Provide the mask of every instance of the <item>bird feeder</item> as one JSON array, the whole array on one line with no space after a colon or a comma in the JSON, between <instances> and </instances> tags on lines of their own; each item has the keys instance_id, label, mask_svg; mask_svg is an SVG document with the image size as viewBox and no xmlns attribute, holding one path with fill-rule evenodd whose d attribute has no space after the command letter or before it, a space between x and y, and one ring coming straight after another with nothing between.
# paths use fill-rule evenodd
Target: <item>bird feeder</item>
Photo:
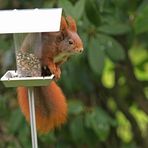
<instances>
[{"instance_id":1,"label":"bird feeder","mask_svg":"<svg viewBox=\"0 0 148 148\"><path fill-rule=\"evenodd\" d=\"M42 32L55 32L59 31L61 18L62 10L61 8L55 8L53 9L36 9L14 10L1 10L0 13L0 21L1 19L0 28L0 34L2 34L13 33L15 50L16 56L16 61L17 69L15 70L11 70L7 71L1 79L1 80L5 86L6 87L15 87L24 86L28 88L28 96L29 102L30 118L31 130L32 146L33 148L37 148L38 146L37 142L36 121L35 117L34 94L34 87L37 86L45 86L49 85L54 76L53 74L44 77L42 76L40 59L42 55L41 49L42 45Z\"/></svg>"}]
</instances>

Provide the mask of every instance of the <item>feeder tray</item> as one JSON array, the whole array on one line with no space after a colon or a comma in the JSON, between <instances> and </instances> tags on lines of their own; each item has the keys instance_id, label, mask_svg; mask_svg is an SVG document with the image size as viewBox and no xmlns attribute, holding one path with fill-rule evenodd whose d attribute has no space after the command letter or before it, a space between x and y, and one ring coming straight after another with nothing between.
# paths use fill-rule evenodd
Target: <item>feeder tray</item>
<instances>
[{"instance_id":1,"label":"feeder tray","mask_svg":"<svg viewBox=\"0 0 148 148\"><path fill-rule=\"evenodd\" d=\"M18 75L16 71L12 70L9 71L7 71L3 76L1 79L1 80L5 86L6 87L12 87L25 86L29 87L38 86L45 86L49 85L51 81L54 77L53 73L51 76L43 77L18 77Z\"/></svg>"}]
</instances>

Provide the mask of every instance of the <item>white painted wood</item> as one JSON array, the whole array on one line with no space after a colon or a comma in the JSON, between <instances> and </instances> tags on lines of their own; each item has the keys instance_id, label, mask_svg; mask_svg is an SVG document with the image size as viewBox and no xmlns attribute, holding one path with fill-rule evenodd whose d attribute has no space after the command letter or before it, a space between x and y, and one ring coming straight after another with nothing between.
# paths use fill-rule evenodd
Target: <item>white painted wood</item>
<instances>
[{"instance_id":1,"label":"white painted wood","mask_svg":"<svg viewBox=\"0 0 148 148\"><path fill-rule=\"evenodd\" d=\"M52 9L34 9L12 10L1 10L0 13L0 32L1 34L12 33L20 33L37 32L54 32L59 31L60 27L61 16L62 14L62 9L60 8L54 8Z\"/></svg>"}]
</instances>

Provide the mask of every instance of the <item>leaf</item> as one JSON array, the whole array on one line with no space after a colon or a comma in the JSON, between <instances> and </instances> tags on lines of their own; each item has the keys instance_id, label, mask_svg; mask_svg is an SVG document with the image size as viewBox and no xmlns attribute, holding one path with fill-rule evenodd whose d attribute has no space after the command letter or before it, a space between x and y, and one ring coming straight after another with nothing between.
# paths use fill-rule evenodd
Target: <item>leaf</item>
<instances>
[{"instance_id":1,"label":"leaf","mask_svg":"<svg viewBox=\"0 0 148 148\"><path fill-rule=\"evenodd\" d=\"M86 0L81 0L75 3L75 5L73 5L70 1L66 0L60 0L59 2L59 6L63 8L67 15L69 15L73 17L77 20L80 19L80 18L82 15L84 11L85 1Z\"/></svg>"},{"instance_id":2,"label":"leaf","mask_svg":"<svg viewBox=\"0 0 148 148\"><path fill-rule=\"evenodd\" d=\"M5 51L9 49L10 49L11 45L11 41L10 43L7 38L3 35L1 35L0 42L0 50L4 50Z\"/></svg>"},{"instance_id":3,"label":"leaf","mask_svg":"<svg viewBox=\"0 0 148 148\"><path fill-rule=\"evenodd\" d=\"M50 131L49 133L44 135L42 134L38 135L39 139L44 143L48 143L47 142L49 143L56 142L56 136L54 132L55 131Z\"/></svg>"},{"instance_id":4,"label":"leaf","mask_svg":"<svg viewBox=\"0 0 148 148\"><path fill-rule=\"evenodd\" d=\"M104 67L105 58L104 47L105 46L99 45L99 40L96 38L92 38L92 40L90 42L88 52L88 60L91 68L94 73L98 75L101 75Z\"/></svg>"},{"instance_id":5,"label":"leaf","mask_svg":"<svg viewBox=\"0 0 148 148\"><path fill-rule=\"evenodd\" d=\"M85 0L79 0L75 5L74 9L75 15L75 17L77 20L82 16L84 12Z\"/></svg>"},{"instance_id":6,"label":"leaf","mask_svg":"<svg viewBox=\"0 0 148 148\"><path fill-rule=\"evenodd\" d=\"M70 125L70 129L73 140L80 143L80 142L85 141L85 135L86 133L85 132L83 120L83 116L82 115L80 116L76 116L72 121Z\"/></svg>"},{"instance_id":7,"label":"leaf","mask_svg":"<svg viewBox=\"0 0 148 148\"><path fill-rule=\"evenodd\" d=\"M66 14L73 16L73 6L71 2L67 0L60 0L59 3L59 7L62 7L64 10Z\"/></svg>"},{"instance_id":8,"label":"leaf","mask_svg":"<svg viewBox=\"0 0 148 148\"><path fill-rule=\"evenodd\" d=\"M138 13L137 17L136 17L134 26L136 34L138 34L143 33L148 31L148 14L147 16L148 12L148 5L145 5L145 7L141 8L139 12Z\"/></svg>"},{"instance_id":9,"label":"leaf","mask_svg":"<svg viewBox=\"0 0 148 148\"><path fill-rule=\"evenodd\" d=\"M24 121L21 125L20 129L21 129L19 132L19 133L18 137L20 142L24 147L31 148L32 147L31 144L31 140L29 135L30 131L30 128L27 128L26 124L27 126L27 123L25 121L24 119Z\"/></svg>"},{"instance_id":10,"label":"leaf","mask_svg":"<svg viewBox=\"0 0 148 148\"><path fill-rule=\"evenodd\" d=\"M114 64L108 59L106 59L106 62L102 76L102 84L107 88L113 88L113 87L115 83L115 79L114 72L115 74L114 69Z\"/></svg>"},{"instance_id":11,"label":"leaf","mask_svg":"<svg viewBox=\"0 0 148 148\"><path fill-rule=\"evenodd\" d=\"M5 70L9 68L8 67L12 66L15 62L14 58L15 58L14 52L11 50L6 50L4 54L3 55L2 59L1 59L3 67L1 67Z\"/></svg>"},{"instance_id":12,"label":"leaf","mask_svg":"<svg viewBox=\"0 0 148 148\"><path fill-rule=\"evenodd\" d=\"M103 34L99 34L97 37L98 41L98 47L99 45L99 44L103 46L104 48L105 53L107 54L112 61L117 62L123 60L124 60L125 56L125 53L122 46L114 39L111 37Z\"/></svg>"},{"instance_id":13,"label":"leaf","mask_svg":"<svg viewBox=\"0 0 148 148\"><path fill-rule=\"evenodd\" d=\"M130 31L130 29L129 25L128 25L124 23L114 22L115 23L107 24L103 25L98 28L98 30L104 32L102 33L106 33L112 35L119 35L124 34Z\"/></svg>"},{"instance_id":14,"label":"leaf","mask_svg":"<svg viewBox=\"0 0 148 148\"><path fill-rule=\"evenodd\" d=\"M100 108L94 108L92 112L86 114L85 119L85 123L86 127L93 129L93 130L101 141L105 141L106 140L108 136L110 131L110 127L111 123L110 122L110 118L107 113Z\"/></svg>"},{"instance_id":15,"label":"leaf","mask_svg":"<svg viewBox=\"0 0 148 148\"><path fill-rule=\"evenodd\" d=\"M23 117L19 109L15 109L17 110L13 111L10 119L10 130L13 134L14 133L17 131L18 131L19 126L20 127L23 120ZM15 119L15 120L14 121L14 119Z\"/></svg>"},{"instance_id":16,"label":"leaf","mask_svg":"<svg viewBox=\"0 0 148 148\"><path fill-rule=\"evenodd\" d=\"M68 102L69 112L69 114L73 114L77 115L84 111L84 104L83 106L82 102L74 100L72 100Z\"/></svg>"},{"instance_id":17,"label":"leaf","mask_svg":"<svg viewBox=\"0 0 148 148\"><path fill-rule=\"evenodd\" d=\"M85 3L86 14L88 18L94 25L98 26L100 23L100 13L98 8L97 7L97 3L95 1L91 0L87 1Z\"/></svg>"}]
</instances>

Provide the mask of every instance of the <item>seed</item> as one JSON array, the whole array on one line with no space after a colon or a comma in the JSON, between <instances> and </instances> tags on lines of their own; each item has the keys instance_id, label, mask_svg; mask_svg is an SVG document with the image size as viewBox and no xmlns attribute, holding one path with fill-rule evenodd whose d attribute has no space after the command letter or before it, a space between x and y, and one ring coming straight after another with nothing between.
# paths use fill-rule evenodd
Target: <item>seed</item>
<instances>
[{"instance_id":1,"label":"seed","mask_svg":"<svg viewBox=\"0 0 148 148\"><path fill-rule=\"evenodd\" d=\"M41 68L40 61L34 54L30 53L26 53L19 51L20 52L16 53L17 67L17 71L19 76L24 77L30 77L30 76L32 77L41 76Z\"/></svg>"}]
</instances>

